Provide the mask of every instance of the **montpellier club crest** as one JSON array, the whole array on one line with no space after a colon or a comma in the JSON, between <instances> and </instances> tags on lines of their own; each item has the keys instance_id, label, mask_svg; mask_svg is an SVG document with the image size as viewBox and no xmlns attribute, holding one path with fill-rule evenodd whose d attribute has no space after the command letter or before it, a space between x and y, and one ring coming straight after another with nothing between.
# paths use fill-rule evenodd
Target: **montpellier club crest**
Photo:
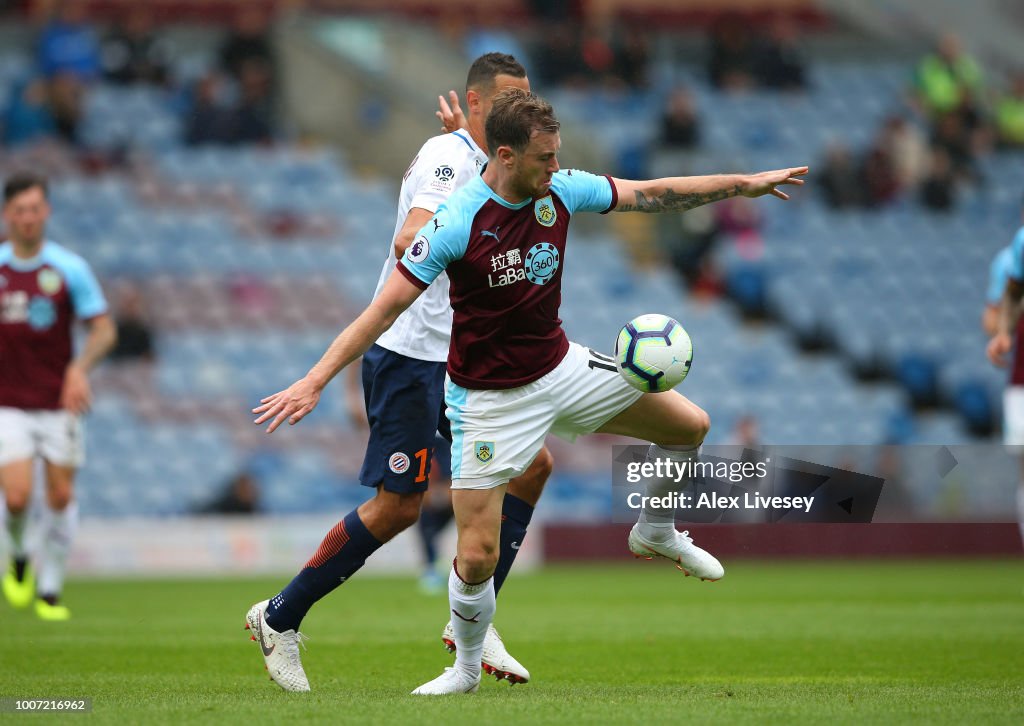
<instances>
[{"instance_id":1,"label":"montpellier club crest","mask_svg":"<svg viewBox=\"0 0 1024 726\"><path fill-rule=\"evenodd\" d=\"M489 462L494 457L494 442L488 441L477 441L475 444L475 451L476 457L480 462L485 463Z\"/></svg>"},{"instance_id":2,"label":"montpellier club crest","mask_svg":"<svg viewBox=\"0 0 1024 726\"><path fill-rule=\"evenodd\" d=\"M388 466L392 473L398 474L402 474L409 470L410 462L410 458L404 452L395 452L389 457Z\"/></svg>"},{"instance_id":3,"label":"montpellier club crest","mask_svg":"<svg viewBox=\"0 0 1024 726\"><path fill-rule=\"evenodd\" d=\"M557 218L557 213L550 195L549 195L535 201L535 217L539 224L546 227L553 226Z\"/></svg>"}]
</instances>

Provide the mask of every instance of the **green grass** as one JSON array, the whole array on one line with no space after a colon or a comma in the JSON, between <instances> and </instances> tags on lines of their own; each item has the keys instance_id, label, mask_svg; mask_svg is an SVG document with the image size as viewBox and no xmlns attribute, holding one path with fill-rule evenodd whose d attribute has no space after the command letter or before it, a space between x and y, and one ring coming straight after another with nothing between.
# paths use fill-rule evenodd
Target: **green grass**
<instances>
[{"instance_id":1,"label":"green grass","mask_svg":"<svg viewBox=\"0 0 1024 726\"><path fill-rule=\"evenodd\" d=\"M92 697L93 714L61 717L100 723L303 723L758 723L1024 723L1024 563L1017 561L943 563L738 563L719 584L699 583L658 562L583 568L555 568L510 580L499 601L498 624L511 652L530 668L534 682L515 687L485 679L477 695L435 699L413 698L407 693L451 663L438 638L448 610L444 598L420 595L411 579L355 578L313 609L302 628L311 638L303 660L314 689L311 694L286 694L266 679L258 649L242 629L244 612L252 602L275 592L282 580L72 582L66 594L75 614L71 623L51 624L0 605L0 697Z\"/></svg>"}]
</instances>

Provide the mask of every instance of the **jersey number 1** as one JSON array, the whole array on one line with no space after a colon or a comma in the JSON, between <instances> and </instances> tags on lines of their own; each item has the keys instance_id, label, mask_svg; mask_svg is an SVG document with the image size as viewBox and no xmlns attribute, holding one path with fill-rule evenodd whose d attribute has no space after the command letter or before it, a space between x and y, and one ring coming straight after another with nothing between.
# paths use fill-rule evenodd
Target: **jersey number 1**
<instances>
[{"instance_id":1,"label":"jersey number 1","mask_svg":"<svg viewBox=\"0 0 1024 726\"><path fill-rule=\"evenodd\" d=\"M414 483L420 483L427 480L427 466L429 459L429 453L427 447L416 452L414 455L419 462L419 471Z\"/></svg>"}]
</instances>

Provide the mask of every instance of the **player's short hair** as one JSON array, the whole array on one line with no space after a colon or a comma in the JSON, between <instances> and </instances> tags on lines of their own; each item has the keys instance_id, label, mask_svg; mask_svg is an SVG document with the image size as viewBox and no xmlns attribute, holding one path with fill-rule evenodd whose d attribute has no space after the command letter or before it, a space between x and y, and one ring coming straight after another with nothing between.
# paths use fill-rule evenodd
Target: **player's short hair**
<instances>
[{"instance_id":1,"label":"player's short hair","mask_svg":"<svg viewBox=\"0 0 1024 726\"><path fill-rule=\"evenodd\" d=\"M490 89L499 75L505 75L515 78L524 78L528 75L523 65L513 55L496 52L491 52L478 57L469 68L466 85L466 89L474 88L479 90Z\"/></svg>"},{"instance_id":2,"label":"player's short hair","mask_svg":"<svg viewBox=\"0 0 1024 726\"><path fill-rule=\"evenodd\" d=\"M506 88L497 94L485 124L486 142L491 153L495 154L499 146L509 146L519 153L526 149L534 132L555 133L559 131L560 124L555 115L551 104L532 92L528 92L518 88Z\"/></svg>"},{"instance_id":3,"label":"player's short hair","mask_svg":"<svg viewBox=\"0 0 1024 726\"><path fill-rule=\"evenodd\" d=\"M31 172L24 171L14 173L5 181L4 188L4 204L8 203L16 196L27 190L37 187L41 189L45 197L48 196L48 181L44 176Z\"/></svg>"}]
</instances>

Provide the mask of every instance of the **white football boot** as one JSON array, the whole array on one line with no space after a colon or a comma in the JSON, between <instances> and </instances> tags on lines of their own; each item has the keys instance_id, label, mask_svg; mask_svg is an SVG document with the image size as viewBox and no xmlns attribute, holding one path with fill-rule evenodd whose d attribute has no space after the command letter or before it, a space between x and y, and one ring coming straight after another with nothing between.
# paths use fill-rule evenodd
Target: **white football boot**
<instances>
[{"instance_id":1,"label":"white football boot","mask_svg":"<svg viewBox=\"0 0 1024 726\"><path fill-rule=\"evenodd\" d=\"M674 537L665 542L659 543L648 542L638 532L639 525L634 525L628 537L628 547L635 557L651 560L655 557L663 557L676 563L676 567L686 575L698 577L702 580L717 581L725 575L724 568L714 556L693 544L692 539L687 531L680 532L674 529Z\"/></svg>"},{"instance_id":2,"label":"white football boot","mask_svg":"<svg viewBox=\"0 0 1024 726\"><path fill-rule=\"evenodd\" d=\"M475 693L478 689L480 681L480 675L473 679L463 675L455 668L447 666L441 675L431 681L420 686L410 693L413 695L444 695L464 693Z\"/></svg>"},{"instance_id":3,"label":"white football boot","mask_svg":"<svg viewBox=\"0 0 1024 726\"><path fill-rule=\"evenodd\" d=\"M523 684L529 682L530 676L529 671L512 656L508 653L498 632L491 623L486 633L483 648L482 659L482 668L489 675L493 675L497 681L506 680L512 684ZM450 620L442 632L442 640L447 650L452 653L456 652L455 636Z\"/></svg>"},{"instance_id":4,"label":"white football boot","mask_svg":"<svg viewBox=\"0 0 1024 726\"><path fill-rule=\"evenodd\" d=\"M302 665L298 646L305 639L304 635L293 630L278 633L267 624L264 614L270 600L264 600L252 606L246 616L245 629L251 631L251 639L259 645L265 661L265 667L273 681L286 691L299 692L310 691L310 686Z\"/></svg>"}]
</instances>

